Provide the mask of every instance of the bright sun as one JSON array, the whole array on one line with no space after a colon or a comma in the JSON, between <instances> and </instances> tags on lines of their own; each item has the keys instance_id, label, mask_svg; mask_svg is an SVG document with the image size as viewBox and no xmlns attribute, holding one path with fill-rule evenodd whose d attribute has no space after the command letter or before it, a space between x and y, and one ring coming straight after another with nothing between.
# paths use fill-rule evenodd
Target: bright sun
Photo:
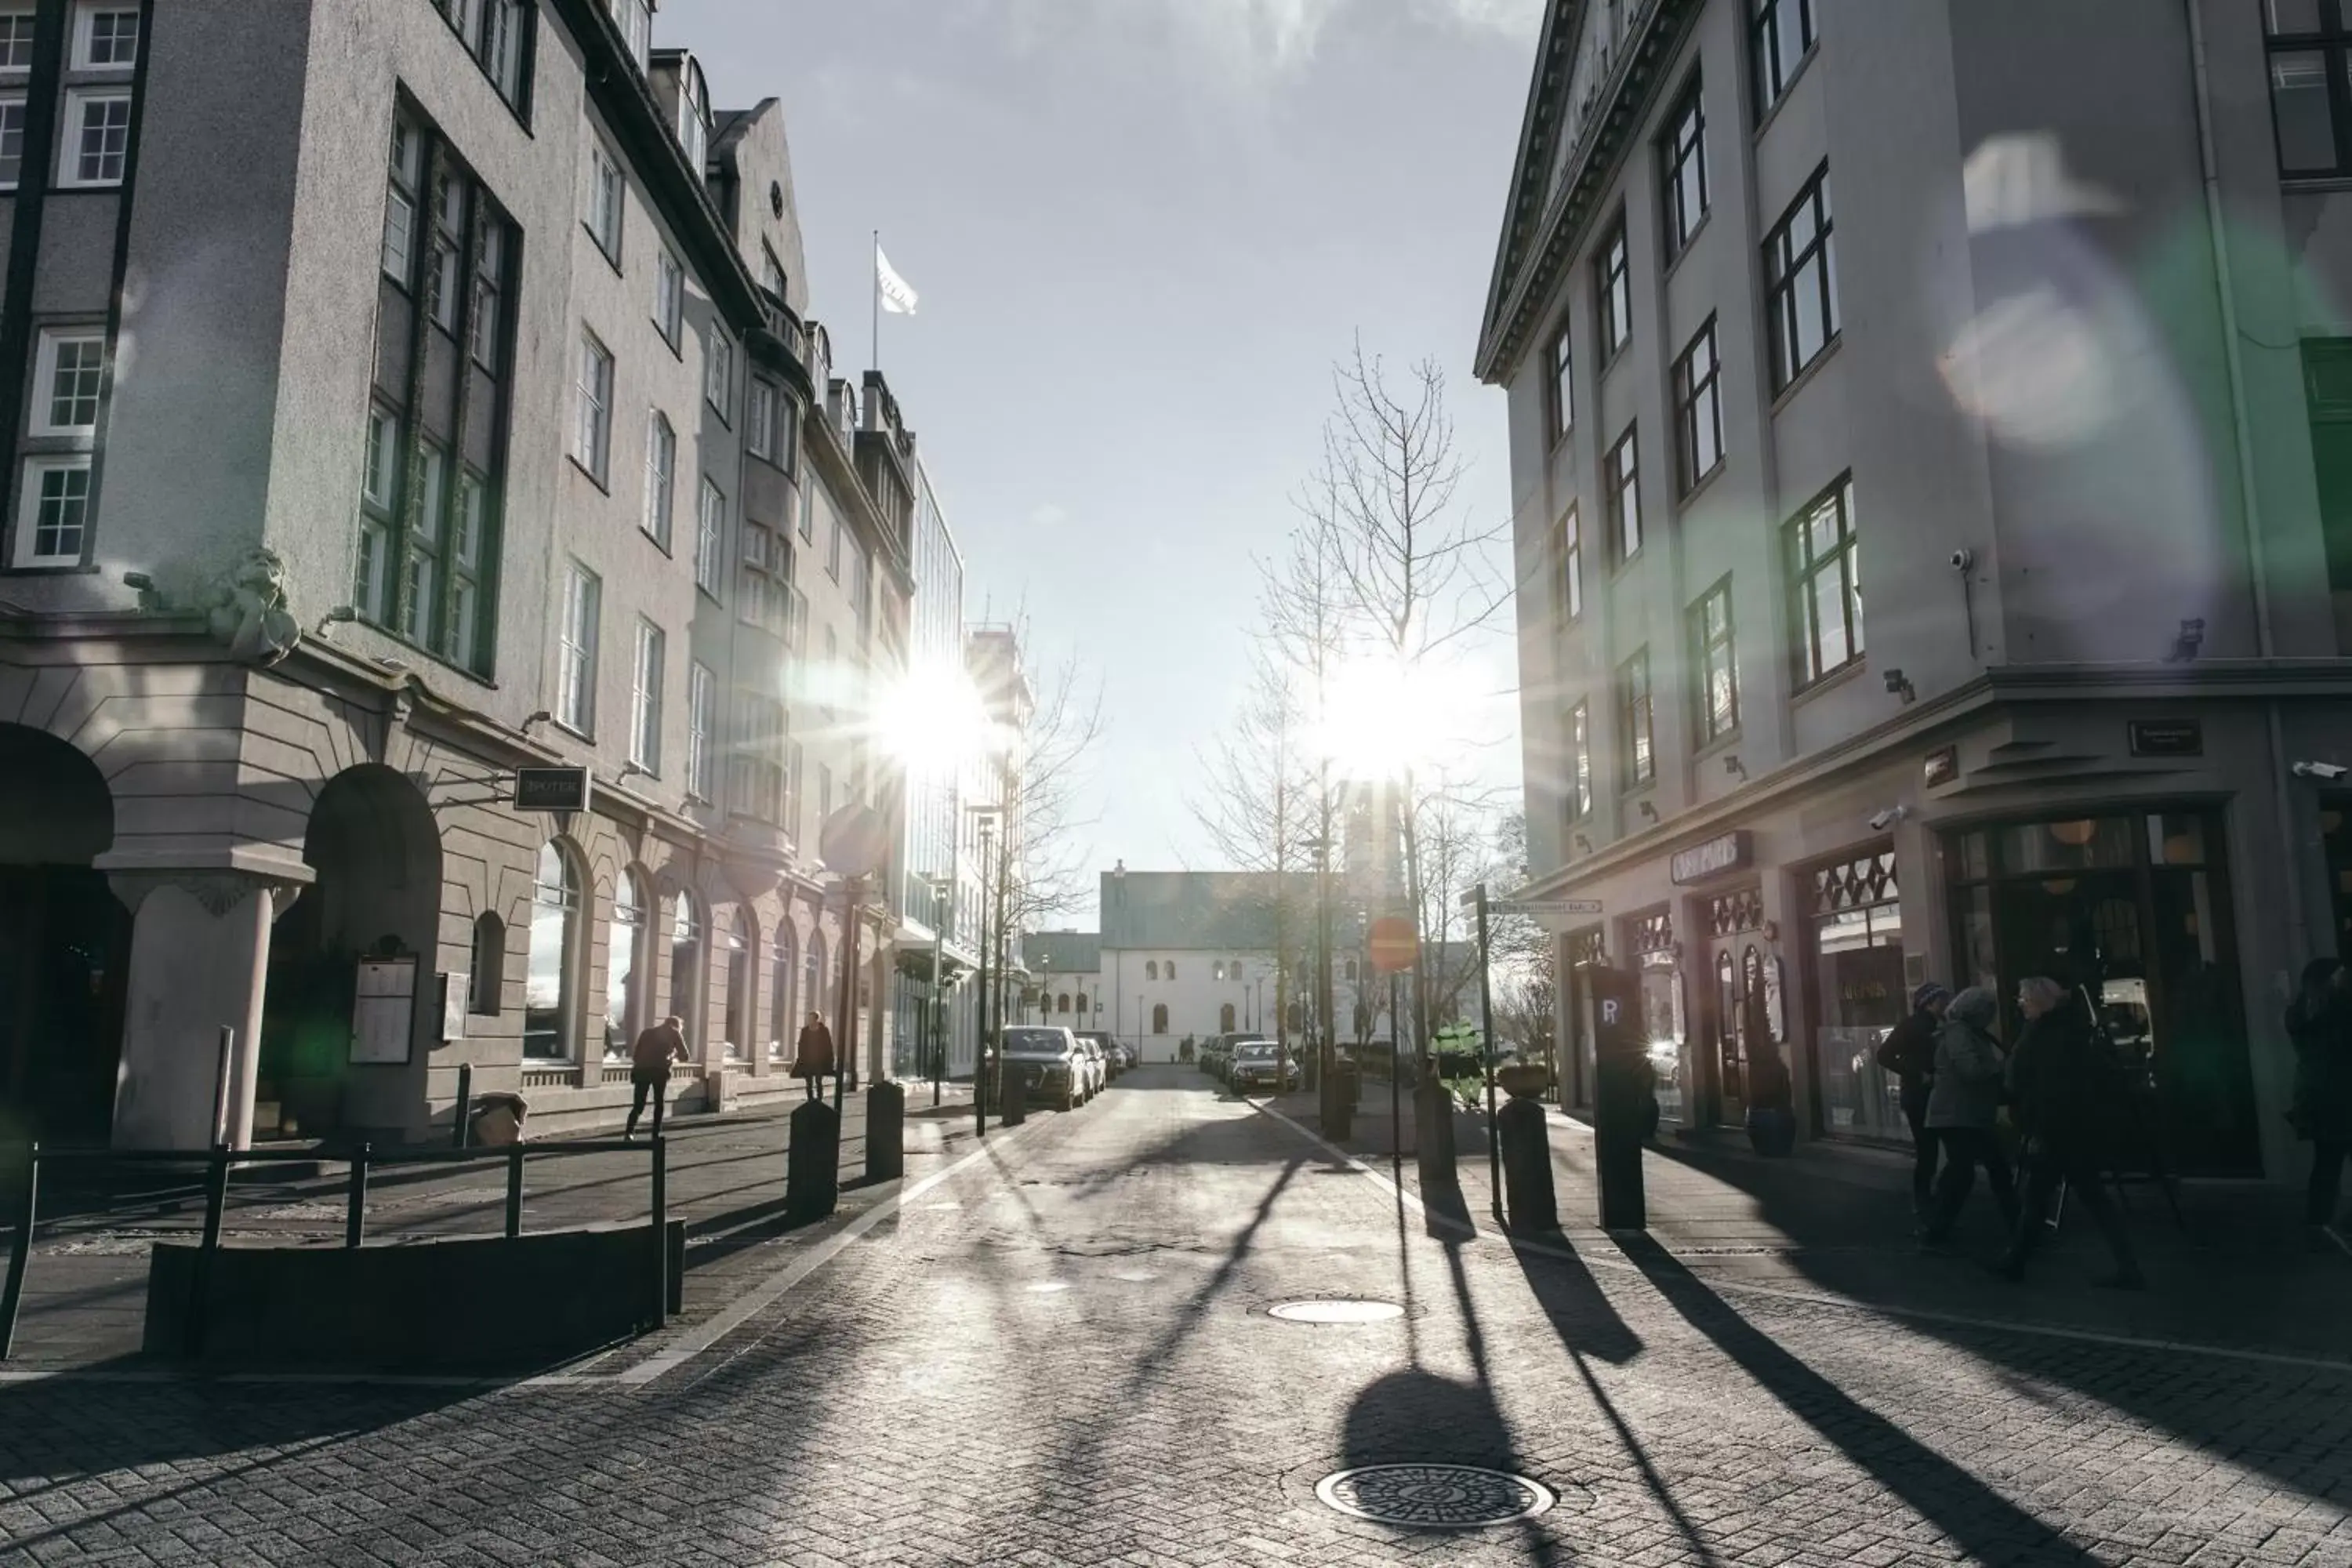
<instances>
[{"instance_id":1,"label":"bright sun","mask_svg":"<svg viewBox=\"0 0 2352 1568\"><path fill-rule=\"evenodd\" d=\"M1454 672L1377 655L1346 660L1332 675L1326 688L1318 722L1312 724L1311 743L1345 778L1381 779L1444 761L1464 733L1465 707Z\"/></svg>"},{"instance_id":2,"label":"bright sun","mask_svg":"<svg viewBox=\"0 0 2352 1568\"><path fill-rule=\"evenodd\" d=\"M930 664L911 668L877 700L871 721L878 741L891 753L918 773L955 768L977 757L992 742L994 728L967 672L953 664Z\"/></svg>"}]
</instances>

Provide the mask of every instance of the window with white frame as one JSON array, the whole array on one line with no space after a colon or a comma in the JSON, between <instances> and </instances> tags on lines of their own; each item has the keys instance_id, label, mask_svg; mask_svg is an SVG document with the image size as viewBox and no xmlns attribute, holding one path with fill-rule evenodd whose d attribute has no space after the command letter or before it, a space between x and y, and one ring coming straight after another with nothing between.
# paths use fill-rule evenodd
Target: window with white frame
<instances>
[{"instance_id":1,"label":"window with white frame","mask_svg":"<svg viewBox=\"0 0 2352 1568\"><path fill-rule=\"evenodd\" d=\"M870 645L873 625L872 563L869 552L862 545L854 551L851 561L852 574L849 590L860 647Z\"/></svg>"},{"instance_id":2,"label":"window with white frame","mask_svg":"<svg viewBox=\"0 0 2352 1568\"><path fill-rule=\"evenodd\" d=\"M805 761L803 742L789 739L784 749L784 791L780 823L787 831L797 836L801 830L801 816ZM789 714L784 720L789 732Z\"/></svg>"},{"instance_id":3,"label":"window with white frame","mask_svg":"<svg viewBox=\"0 0 2352 1568\"><path fill-rule=\"evenodd\" d=\"M531 43L531 22L534 12L530 0L436 0L453 29L502 96L519 113L524 107L528 59Z\"/></svg>"},{"instance_id":4,"label":"window with white frame","mask_svg":"<svg viewBox=\"0 0 2352 1568\"><path fill-rule=\"evenodd\" d=\"M709 336L706 363L705 396L724 422L731 416L732 345L730 340L714 327Z\"/></svg>"},{"instance_id":5,"label":"window with white frame","mask_svg":"<svg viewBox=\"0 0 2352 1568\"><path fill-rule=\"evenodd\" d=\"M483 592L490 524L488 486L480 477L467 470L459 475L453 542L449 558L449 589L445 619L436 645L446 658L464 668L480 669Z\"/></svg>"},{"instance_id":6,"label":"window with white frame","mask_svg":"<svg viewBox=\"0 0 2352 1568\"><path fill-rule=\"evenodd\" d=\"M436 609L445 513L448 492L449 465L447 453L436 443L427 440L420 444L416 503L409 514L396 613L400 636L420 646L435 646L433 618Z\"/></svg>"},{"instance_id":7,"label":"window with white frame","mask_svg":"<svg viewBox=\"0 0 2352 1568\"><path fill-rule=\"evenodd\" d=\"M845 527L837 512L830 518L831 526L827 542L826 569L828 576L837 583L841 580Z\"/></svg>"},{"instance_id":8,"label":"window with white frame","mask_svg":"<svg viewBox=\"0 0 2352 1568\"><path fill-rule=\"evenodd\" d=\"M617 267L621 255L625 204L625 181L619 163L599 141L592 139L589 147L588 185L584 225L600 248Z\"/></svg>"},{"instance_id":9,"label":"window with white frame","mask_svg":"<svg viewBox=\"0 0 2352 1568\"><path fill-rule=\"evenodd\" d=\"M435 206L436 221L430 244L433 284L430 306L434 324L454 336L458 331L460 320L467 303L465 242L469 186L467 181L454 179L442 182Z\"/></svg>"},{"instance_id":10,"label":"window with white frame","mask_svg":"<svg viewBox=\"0 0 2352 1568\"><path fill-rule=\"evenodd\" d=\"M676 435L665 414L657 409L649 412L646 449L643 529L666 551L670 547L675 486Z\"/></svg>"},{"instance_id":11,"label":"window with white frame","mask_svg":"<svg viewBox=\"0 0 2352 1568\"><path fill-rule=\"evenodd\" d=\"M58 182L61 187L84 188L120 184L125 173L131 114L131 90L128 88L69 89L66 100L66 125Z\"/></svg>"},{"instance_id":12,"label":"window with white frame","mask_svg":"<svg viewBox=\"0 0 2352 1568\"><path fill-rule=\"evenodd\" d=\"M558 721L583 736L593 734L601 583L596 575L576 562L569 563L562 586L556 711Z\"/></svg>"},{"instance_id":13,"label":"window with white frame","mask_svg":"<svg viewBox=\"0 0 2352 1568\"><path fill-rule=\"evenodd\" d=\"M26 107L26 96L21 92L0 94L0 190L14 190L21 184Z\"/></svg>"},{"instance_id":14,"label":"window with white frame","mask_svg":"<svg viewBox=\"0 0 2352 1568\"><path fill-rule=\"evenodd\" d=\"M40 333L30 432L36 436L88 435L96 430L104 361L104 335L101 329L46 329Z\"/></svg>"},{"instance_id":15,"label":"window with white frame","mask_svg":"<svg viewBox=\"0 0 2352 1568\"><path fill-rule=\"evenodd\" d=\"M680 74L678 98L678 138L688 163L698 177L702 176L707 160L708 143L708 107L704 100L704 88L699 72L689 64Z\"/></svg>"},{"instance_id":16,"label":"window with white frame","mask_svg":"<svg viewBox=\"0 0 2352 1568\"><path fill-rule=\"evenodd\" d=\"M609 455L611 410L614 379L614 361L610 353L593 333L583 333L576 384L577 402L572 456L600 484L605 482Z\"/></svg>"},{"instance_id":17,"label":"window with white frame","mask_svg":"<svg viewBox=\"0 0 2352 1568\"><path fill-rule=\"evenodd\" d=\"M701 481L698 511L698 531L696 559L696 580L698 588L715 598L719 596L722 574L726 500L723 493L707 475Z\"/></svg>"},{"instance_id":18,"label":"window with white frame","mask_svg":"<svg viewBox=\"0 0 2352 1568\"><path fill-rule=\"evenodd\" d=\"M496 374L499 368L499 355L502 340L500 326L505 283L506 226L501 223L482 224L474 286L471 351L475 363Z\"/></svg>"},{"instance_id":19,"label":"window with white frame","mask_svg":"<svg viewBox=\"0 0 2352 1568\"><path fill-rule=\"evenodd\" d=\"M777 458L775 422L779 399L772 384L756 376L749 381L745 408L744 437L747 449L756 456L772 461Z\"/></svg>"},{"instance_id":20,"label":"window with white frame","mask_svg":"<svg viewBox=\"0 0 2352 1568\"><path fill-rule=\"evenodd\" d=\"M424 164L424 141L418 130L404 118L397 118L394 126L381 256L382 271L404 289L413 281L416 235L416 218Z\"/></svg>"},{"instance_id":21,"label":"window with white frame","mask_svg":"<svg viewBox=\"0 0 2352 1568\"><path fill-rule=\"evenodd\" d=\"M27 74L31 67L36 17L29 6L0 11L0 77Z\"/></svg>"},{"instance_id":22,"label":"window with white frame","mask_svg":"<svg viewBox=\"0 0 2352 1568\"><path fill-rule=\"evenodd\" d=\"M389 619L391 602L391 542L394 532L402 453L401 428L399 416L380 406L373 406L368 416L354 606L361 619L381 625Z\"/></svg>"},{"instance_id":23,"label":"window with white frame","mask_svg":"<svg viewBox=\"0 0 2352 1568\"><path fill-rule=\"evenodd\" d=\"M684 283L681 265L666 247L659 249L656 261L654 320L665 339L674 349L678 346L681 335Z\"/></svg>"},{"instance_id":24,"label":"window with white frame","mask_svg":"<svg viewBox=\"0 0 2352 1568\"><path fill-rule=\"evenodd\" d=\"M75 68L88 70L128 70L136 66L140 43L140 11L135 5L86 4L78 9L75 20L73 59Z\"/></svg>"},{"instance_id":25,"label":"window with white frame","mask_svg":"<svg viewBox=\"0 0 2352 1568\"><path fill-rule=\"evenodd\" d=\"M90 458L87 452L33 458L26 461L18 510L14 563L18 567L79 566L82 562L88 543Z\"/></svg>"},{"instance_id":26,"label":"window with white frame","mask_svg":"<svg viewBox=\"0 0 2352 1568\"><path fill-rule=\"evenodd\" d=\"M651 0L618 0L617 9L620 16L624 38L630 57L642 75L649 69L652 25L653 19Z\"/></svg>"},{"instance_id":27,"label":"window with white frame","mask_svg":"<svg viewBox=\"0 0 2352 1568\"><path fill-rule=\"evenodd\" d=\"M659 773L662 722L662 695L666 637L661 628L641 617L637 625L633 668L629 760L649 774Z\"/></svg>"},{"instance_id":28,"label":"window with white frame","mask_svg":"<svg viewBox=\"0 0 2352 1568\"><path fill-rule=\"evenodd\" d=\"M717 682L714 671L698 660L690 666L688 724L686 789L688 795L698 800L709 800L712 787L717 720Z\"/></svg>"},{"instance_id":29,"label":"window with white frame","mask_svg":"<svg viewBox=\"0 0 2352 1568\"><path fill-rule=\"evenodd\" d=\"M791 548L788 542L767 527L746 521L742 528L742 560L737 605L739 618L782 638L786 635Z\"/></svg>"},{"instance_id":30,"label":"window with white frame","mask_svg":"<svg viewBox=\"0 0 2352 1568\"><path fill-rule=\"evenodd\" d=\"M782 706L774 698L751 689L738 689L735 704L735 731L730 743L730 809L771 823L781 822L785 795L784 723Z\"/></svg>"}]
</instances>

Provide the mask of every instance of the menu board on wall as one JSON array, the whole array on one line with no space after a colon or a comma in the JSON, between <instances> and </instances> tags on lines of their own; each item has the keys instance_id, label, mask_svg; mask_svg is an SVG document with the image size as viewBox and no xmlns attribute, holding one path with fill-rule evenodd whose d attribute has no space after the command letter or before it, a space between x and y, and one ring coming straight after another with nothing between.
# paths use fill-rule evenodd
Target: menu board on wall
<instances>
[{"instance_id":1,"label":"menu board on wall","mask_svg":"<svg viewBox=\"0 0 2352 1568\"><path fill-rule=\"evenodd\" d=\"M417 957L411 954L363 959L359 962L349 1060L355 1065L404 1065L410 1060Z\"/></svg>"}]
</instances>

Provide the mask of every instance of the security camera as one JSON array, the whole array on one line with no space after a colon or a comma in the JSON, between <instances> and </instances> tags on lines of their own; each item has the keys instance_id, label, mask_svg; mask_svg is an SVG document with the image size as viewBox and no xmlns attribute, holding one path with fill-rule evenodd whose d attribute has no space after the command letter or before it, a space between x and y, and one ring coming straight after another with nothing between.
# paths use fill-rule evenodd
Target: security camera
<instances>
[{"instance_id":1,"label":"security camera","mask_svg":"<svg viewBox=\"0 0 2352 1568\"><path fill-rule=\"evenodd\" d=\"M1949 564L1955 572L1966 572L1973 566L1973 552L1964 547L1953 551L1949 557Z\"/></svg>"},{"instance_id":2,"label":"security camera","mask_svg":"<svg viewBox=\"0 0 2352 1568\"><path fill-rule=\"evenodd\" d=\"M1898 805L1875 813L1868 818L1868 826L1874 831L1883 831L1907 817L1909 814L1907 806Z\"/></svg>"},{"instance_id":3,"label":"security camera","mask_svg":"<svg viewBox=\"0 0 2352 1568\"><path fill-rule=\"evenodd\" d=\"M2292 763L2291 771L2294 775L2331 783L2340 780L2352 773L2352 768L2328 763L2301 761Z\"/></svg>"}]
</instances>

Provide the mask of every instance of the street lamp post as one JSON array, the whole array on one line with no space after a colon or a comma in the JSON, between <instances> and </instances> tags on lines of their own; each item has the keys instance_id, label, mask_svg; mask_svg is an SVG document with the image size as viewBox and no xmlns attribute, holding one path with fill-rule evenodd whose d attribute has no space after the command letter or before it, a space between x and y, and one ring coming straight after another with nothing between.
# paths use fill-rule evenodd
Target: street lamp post
<instances>
[{"instance_id":1,"label":"street lamp post","mask_svg":"<svg viewBox=\"0 0 2352 1568\"><path fill-rule=\"evenodd\" d=\"M950 917L955 879L951 875L933 874L922 879L934 895L933 917L934 935L931 967L931 1026L927 1033L926 1050L930 1058L934 1110L941 1104L946 1049L945 1017L945 988L942 973L943 931Z\"/></svg>"},{"instance_id":2,"label":"street lamp post","mask_svg":"<svg viewBox=\"0 0 2352 1568\"><path fill-rule=\"evenodd\" d=\"M990 933L990 901L986 897L990 869L990 853L994 839L995 817L992 809L973 808L979 818L983 894L979 970L975 1000L975 1052L973 1098L976 1136L986 1137L988 1016L992 944Z\"/></svg>"}]
</instances>

